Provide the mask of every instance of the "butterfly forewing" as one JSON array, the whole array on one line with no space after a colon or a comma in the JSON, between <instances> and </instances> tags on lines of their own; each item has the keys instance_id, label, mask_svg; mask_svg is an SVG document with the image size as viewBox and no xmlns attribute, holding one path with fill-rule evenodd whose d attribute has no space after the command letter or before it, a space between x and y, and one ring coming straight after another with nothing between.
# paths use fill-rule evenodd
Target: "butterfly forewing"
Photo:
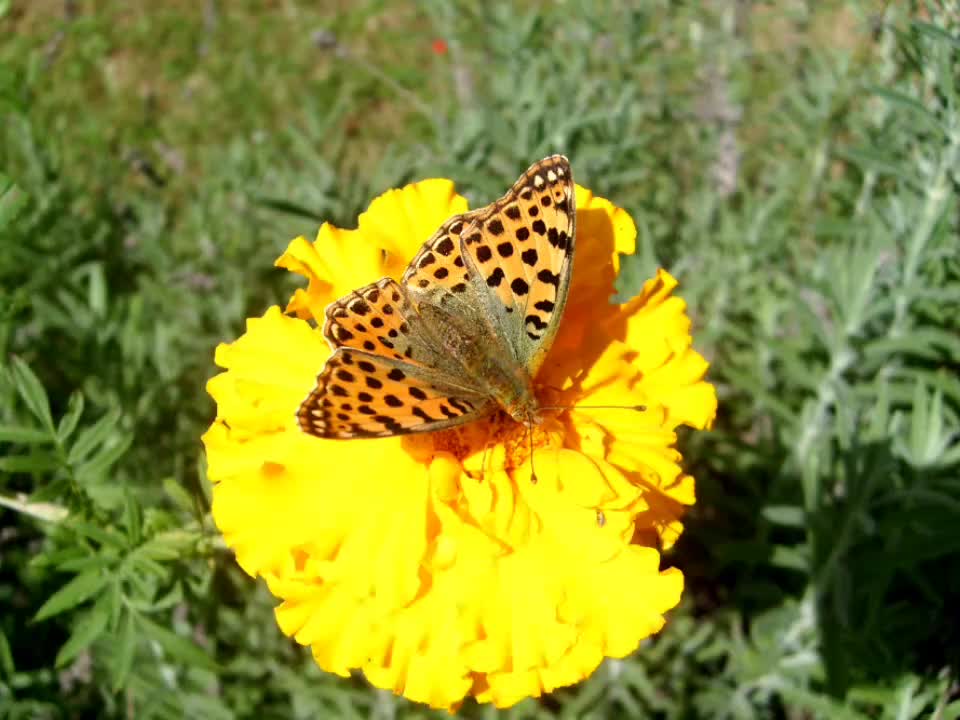
<instances>
[{"instance_id":1,"label":"butterfly forewing","mask_svg":"<svg viewBox=\"0 0 960 720\"><path fill-rule=\"evenodd\" d=\"M475 266L469 266L462 253L462 242L460 235L473 219L486 212L487 208L480 209L451 217L422 247L403 274L401 281L406 296L418 312L431 319L439 317L456 318L458 325L467 325L473 328L472 335L482 338L491 351L512 358L515 354L499 324L496 314L492 309L487 285L478 282L479 274ZM433 325L434 338L445 334L450 327L427 320L426 325ZM442 352L440 362L449 358L449 352Z\"/></svg>"},{"instance_id":2,"label":"butterfly forewing","mask_svg":"<svg viewBox=\"0 0 960 720\"><path fill-rule=\"evenodd\" d=\"M485 210L481 209L455 216L446 221L431 238L427 240L408 266L401 279L401 284L419 295L438 296L447 293L458 295L464 291L470 281L469 274L461 255L460 234L473 218Z\"/></svg>"},{"instance_id":3,"label":"butterfly forewing","mask_svg":"<svg viewBox=\"0 0 960 720\"><path fill-rule=\"evenodd\" d=\"M327 362L317 381L317 386L302 404L298 413L299 426L307 433L328 438L380 437L438 430L462 424L484 416L496 407L489 398L465 388L453 384L442 373L401 361L343 347L337 350Z\"/></svg>"},{"instance_id":4,"label":"butterfly forewing","mask_svg":"<svg viewBox=\"0 0 960 720\"><path fill-rule=\"evenodd\" d=\"M429 331L410 302L404 289L391 278L384 278L374 283L363 287L339 299L327 307L324 334L332 348L348 347L389 358L429 367L442 367L444 362L443 354L436 351Z\"/></svg>"},{"instance_id":5,"label":"butterfly forewing","mask_svg":"<svg viewBox=\"0 0 960 720\"><path fill-rule=\"evenodd\" d=\"M462 252L469 257L465 265L478 271L477 285L484 285L492 296L488 304L515 351L517 360L533 375L539 367L554 338L565 304L571 276L575 237L575 193L569 162L562 156L552 156L530 167L505 196L482 211L461 230Z\"/></svg>"}]
</instances>

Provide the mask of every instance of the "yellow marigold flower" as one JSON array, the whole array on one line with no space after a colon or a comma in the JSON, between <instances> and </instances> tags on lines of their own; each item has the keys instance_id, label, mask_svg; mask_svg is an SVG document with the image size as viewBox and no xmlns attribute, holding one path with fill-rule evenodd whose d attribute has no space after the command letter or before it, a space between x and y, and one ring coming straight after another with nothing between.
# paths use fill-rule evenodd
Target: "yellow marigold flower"
<instances>
[{"instance_id":1,"label":"yellow marigold flower","mask_svg":"<svg viewBox=\"0 0 960 720\"><path fill-rule=\"evenodd\" d=\"M669 548L681 531L681 512L694 501L694 480L683 472L675 446L677 426L709 427L716 409L715 389L703 379L708 364L692 348L684 301L671 294L677 282L663 270L646 283L639 295L623 305L609 304L621 255L634 252L636 228L627 212L577 186L577 253L571 292L554 347L537 379L543 405L566 406L533 432L537 484L530 483L529 434L524 426L495 419L441 432L382 439L325 440L302 433L294 416L332 350L309 318L321 323L326 305L358 287L387 275L398 278L414 253L445 219L468 208L450 181L434 178L383 194L361 215L355 231L323 225L315 242L295 238L276 264L308 278L307 288L297 290L283 313L277 306L248 322L245 335L217 349L216 362L227 370L208 382L219 413L204 438L213 488L213 517L246 573L263 577L281 602L275 613L282 631L310 648L322 669L342 675L359 668L373 684L435 707L455 708L468 694L501 707L586 678L605 657L624 657L664 624L663 613L677 605L684 582L679 569L661 570L658 547ZM589 409L596 405L643 406L643 411Z\"/></svg>"}]
</instances>

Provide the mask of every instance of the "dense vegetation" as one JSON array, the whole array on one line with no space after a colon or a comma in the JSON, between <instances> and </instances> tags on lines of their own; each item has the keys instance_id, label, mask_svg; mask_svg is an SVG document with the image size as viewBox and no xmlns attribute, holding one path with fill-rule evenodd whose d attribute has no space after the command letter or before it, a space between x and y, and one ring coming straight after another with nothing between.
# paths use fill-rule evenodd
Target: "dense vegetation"
<instances>
[{"instance_id":1,"label":"dense vegetation","mask_svg":"<svg viewBox=\"0 0 960 720\"><path fill-rule=\"evenodd\" d=\"M722 403L714 431L684 438L683 448L700 495L682 541L665 560L684 569L689 590L664 631L629 660L607 662L586 684L501 712L467 703L466 717L800 718L960 718L960 378L960 11L952 2L807 1L594 3L424 3L417 10L378 3L256 2L0 2L0 718L183 718L443 717L353 681L328 677L275 626L270 595L237 568L212 527L200 437L213 414L205 388L216 343L238 336L245 318L287 298L293 281L271 266L289 239L329 220L346 227L381 190L427 176L452 177L474 202L491 200L529 163L555 150L570 155L580 183L631 211L639 229L639 252L625 264L620 289L629 294L660 264L678 277Z\"/></svg>"}]
</instances>

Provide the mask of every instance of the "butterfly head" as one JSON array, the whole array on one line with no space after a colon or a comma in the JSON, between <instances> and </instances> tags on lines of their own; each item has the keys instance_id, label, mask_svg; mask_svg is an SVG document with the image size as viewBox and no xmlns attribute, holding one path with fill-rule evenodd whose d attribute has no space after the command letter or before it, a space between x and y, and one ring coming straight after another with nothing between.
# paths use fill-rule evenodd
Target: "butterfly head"
<instances>
[{"instance_id":1,"label":"butterfly head","mask_svg":"<svg viewBox=\"0 0 960 720\"><path fill-rule=\"evenodd\" d=\"M536 406L530 403L522 401L518 401L505 408L507 412L514 421L525 426L530 427L538 426L543 423L543 418Z\"/></svg>"}]
</instances>

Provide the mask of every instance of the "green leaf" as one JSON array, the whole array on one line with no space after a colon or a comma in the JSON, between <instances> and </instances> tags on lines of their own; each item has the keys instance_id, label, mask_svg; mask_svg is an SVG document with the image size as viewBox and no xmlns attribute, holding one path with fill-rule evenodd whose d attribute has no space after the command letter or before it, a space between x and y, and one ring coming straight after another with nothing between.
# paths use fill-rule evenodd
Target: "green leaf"
<instances>
[{"instance_id":1,"label":"green leaf","mask_svg":"<svg viewBox=\"0 0 960 720\"><path fill-rule=\"evenodd\" d=\"M284 213L318 223L322 223L326 220L324 213L311 209L292 201L282 198L276 198L265 196L254 197L254 202L266 208L280 213Z\"/></svg>"},{"instance_id":2,"label":"green leaf","mask_svg":"<svg viewBox=\"0 0 960 720\"><path fill-rule=\"evenodd\" d=\"M12 359L12 375L15 387L34 416L48 429L50 434L54 434L54 427L47 396L42 384L27 364L15 355Z\"/></svg>"},{"instance_id":3,"label":"green leaf","mask_svg":"<svg viewBox=\"0 0 960 720\"><path fill-rule=\"evenodd\" d=\"M960 700L956 700L951 702L944 708L944 712L940 715L940 720L958 720L960 717Z\"/></svg>"},{"instance_id":4,"label":"green leaf","mask_svg":"<svg viewBox=\"0 0 960 720\"><path fill-rule=\"evenodd\" d=\"M99 319L103 318L106 314L108 302L108 293L103 264L103 263L90 263L86 268L87 284L87 304L95 317Z\"/></svg>"},{"instance_id":5,"label":"green leaf","mask_svg":"<svg viewBox=\"0 0 960 720\"><path fill-rule=\"evenodd\" d=\"M4 457L0 457L0 470L11 473L35 473L46 472L54 470L61 466L61 462L59 458L55 456L47 454L33 454L29 455L16 455Z\"/></svg>"},{"instance_id":6,"label":"green leaf","mask_svg":"<svg viewBox=\"0 0 960 720\"><path fill-rule=\"evenodd\" d=\"M939 26L927 22L919 21L914 21L911 25L923 34L938 41L944 41L953 45L960 49L960 36L956 36L951 34L945 29Z\"/></svg>"},{"instance_id":7,"label":"green leaf","mask_svg":"<svg viewBox=\"0 0 960 720\"><path fill-rule=\"evenodd\" d=\"M135 632L135 623L133 611L125 613L120 624L111 665L112 687L114 693L118 692L125 686L133 664L138 638Z\"/></svg>"},{"instance_id":8,"label":"green leaf","mask_svg":"<svg viewBox=\"0 0 960 720\"><path fill-rule=\"evenodd\" d=\"M153 537L138 549L138 553L142 554L147 558L158 561L171 560L182 557L186 553L194 551L199 536L195 533L176 529L163 532Z\"/></svg>"},{"instance_id":9,"label":"green leaf","mask_svg":"<svg viewBox=\"0 0 960 720\"><path fill-rule=\"evenodd\" d=\"M124 506L124 525L126 529L129 542L131 546L138 546L142 541L143 520L142 509L135 498L129 487L124 486L123 490Z\"/></svg>"},{"instance_id":10,"label":"green leaf","mask_svg":"<svg viewBox=\"0 0 960 720\"><path fill-rule=\"evenodd\" d=\"M100 476L127 452L133 441L133 436L126 435L110 445L103 448L101 452L77 468L78 475L82 475L84 479L94 479Z\"/></svg>"},{"instance_id":11,"label":"green leaf","mask_svg":"<svg viewBox=\"0 0 960 720\"><path fill-rule=\"evenodd\" d=\"M794 570L805 574L809 572L811 567L808 554L804 548L800 547L791 547L780 545L775 545L769 561L772 566Z\"/></svg>"},{"instance_id":12,"label":"green leaf","mask_svg":"<svg viewBox=\"0 0 960 720\"><path fill-rule=\"evenodd\" d=\"M162 484L163 490L174 503L178 509L188 514L194 514L197 510L197 504L192 495L186 490L182 484L172 477L163 478Z\"/></svg>"},{"instance_id":13,"label":"green leaf","mask_svg":"<svg viewBox=\"0 0 960 720\"><path fill-rule=\"evenodd\" d=\"M101 566L86 571L76 576L47 599L34 616L35 621L46 620L60 613L77 606L97 593L110 582L110 576Z\"/></svg>"},{"instance_id":14,"label":"green leaf","mask_svg":"<svg viewBox=\"0 0 960 720\"><path fill-rule=\"evenodd\" d=\"M84 396L78 392L74 392L69 398L67 410L61 419L57 429L57 436L61 444L65 443L74 431L82 415L84 407Z\"/></svg>"},{"instance_id":15,"label":"green leaf","mask_svg":"<svg viewBox=\"0 0 960 720\"><path fill-rule=\"evenodd\" d=\"M52 441L50 434L44 430L28 427L0 424L0 442L8 442L26 444L39 444L48 443Z\"/></svg>"},{"instance_id":16,"label":"green leaf","mask_svg":"<svg viewBox=\"0 0 960 720\"><path fill-rule=\"evenodd\" d=\"M99 526L95 524L84 522L79 522L73 525L76 531L111 549L118 549L123 546L125 538L116 533L115 528L111 527L107 528Z\"/></svg>"},{"instance_id":17,"label":"green leaf","mask_svg":"<svg viewBox=\"0 0 960 720\"><path fill-rule=\"evenodd\" d=\"M207 460L205 452L198 453L196 465L200 486L205 502L205 507L209 509L212 505L212 485L207 473Z\"/></svg>"},{"instance_id":18,"label":"green leaf","mask_svg":"<svg viewBox=\"0 0 960 720\"><path fill-rule=\"evenodd\" d=\"M870 716L862 714L824 694L819 694L803 688L789 685L785 685L782 690L785 698L789 703L791 707L807 710L814 717L830 718L830 720L870 720Z\"/></svg>"},{"instance_id":19,"label":"green leaf","mask_svg":"<svg viewBox=\"0 0 960 720\"><path fill-rule=\"evenodd\" d=\"M761 515L773 524L791 527L804 527L806 524L806 516L802 508L794 506L767 506L761 510Z\"/></svg>"},{"instance_id":20,"label":"green leaf","mask_svg":"<svg viewBox=\"0 0 960 720\"><path fill-rule=\"evenodd\" d=\"M184 598L184 593L182 585L178 583L173 585L169 591L157 597L154 593L155 585L146 583L140 583L148 586L140 589L140 594L144 599L127 598L129 606L145 613L155 614L167 610L172 610L176 607L182 605ZM153 575L160 579L164 575L162 567L160 573L148 568L145 575L138 574L144 563L137 563L133 570L131 579L147 577Z\"/></svg>"},{"instance_id":21,"label":"green leaf","mask_svg":"<svg viewBox=\"0 0 960 720\"><path fill-rule=\"evenodd\" d=\"M947 452L955 441L958 433L947 428L942 392L934 389L929 395L923 381L918 378L914 390L913 402L910 414L910 432L907 441L901 434L895 438L895 448L898 454L914 467L918 469L934 467L942 463Z\"/></svg>"},{"instance_id":22,"label":"green leaf","mask_svg":"<svg viewBox=\"0 0 960 720\"><path fill-rule=\"evenodd\" d=\"M925 105L915 98L906 94L893 89L880 86L873 85L867 87L867 91L887 100L897 107L904 109L913 113L920 117L932 126L942 129L937 119Z\"/></svg>"},{"instance_id":23,"label":"green leaf","mask_svg":"<svg viewBox=\"0 0 960 720\"><path fill-rule=\"evenodd\" d=\"M13 222L27 204L28 197L13 181L0 172L0 229L7 227ZM0 0L0 20L9 7L9 0Z\"/></svg>"},{"instance_id":24,"label":"green leaf","mask_svg":"<svg viewBox=\"0 0 960 720\"><path fill-rule=\"evenodd\" d=\"M146 636L154 640L169 653L171 659L189 665L216 672L217 665L207 652L191 641L155 623L144 616L138 616L137 624Z\"/></svg>"},{"instance_id":25,"label":"green leaf","mask_svg":"<svg viewBox=\"0 0 960 720\"><path fill-rule=\"evenodd\" d=\"M89 610L81 614L75 623L71 635L65 644L60 648L55 660L55 666L62 667L71 661L82 651L91 645L107 628L109 617L108 609L98 602Z\"/></svg>"},{"instance_id":26,"label":"green leaf","mask_svg":"<svg viewBox=\"0 0 960 720\"><path fill-rule=\"evenodd\" d=\"M0 629L0 677L10 679L15 674L16 670L9 642L4 632Z\"/></svg>"},{"instance_id":27,"label":"green leaf","mask_svg":"<svg viewBox=\"0 0 960 720\"><path fill-rule=\"evenodd\" d=\"M117 425L121 416L120 410L115 408L106 414L92 426L82 431L68 453L68 459L71 464L76 464L87 457L96 447L104 442Z\"/></svg>"}]
</instances>

